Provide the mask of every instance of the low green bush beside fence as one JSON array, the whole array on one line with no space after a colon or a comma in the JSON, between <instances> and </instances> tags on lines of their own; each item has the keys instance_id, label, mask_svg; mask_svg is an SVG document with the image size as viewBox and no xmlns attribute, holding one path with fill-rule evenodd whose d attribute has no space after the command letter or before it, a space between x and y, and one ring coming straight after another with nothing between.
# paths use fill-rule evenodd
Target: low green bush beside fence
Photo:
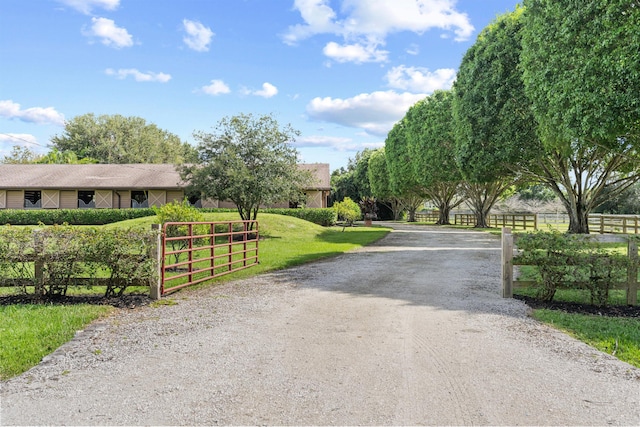
<instances>
[{"instance_id":1,"label":"low green bush beside fence","mask_svg":"<svg viewBox=\"0 0 640 427\"><path fill-rule=\"evenodd\" d=\"M627 303L634 306L637 302L638 276L638 258L637 243L639 239L635 236L607 236L569 235L558 232L540 232L518 235L513 235L503 228L503 288L504 296L511 296L513 286L533 286L539 299L545 301L552 301L558 289L574 289L588 292L592 305L601 306L608 304L611 289L625 289L627 293ZM511 269L513 265L527 266L527 280L512 281ZM518 255L513 256L514 242L517 242ZM627 255L621 253L622 246L627 246Z\"/></svg>"},{"instance_id":2,"label":"low green bush beside fence","mask_svg":"<svg viewBox=\"0 0 640 427\"><path fill-rule=\"evenodd\" d=\"M58 226L36 229L8 226L0 228L0 286L17 288L23 293L29 293L33 288L33 293L40 296L66 295L68 288L75 286L89 287L104 286L106 297L122 295L129 286L149 286L157 278L157 267L156 246L157 232L128 229L116 229L104 230L96 228L81 228L70 226Z\"/></svg>"}]
</instances>

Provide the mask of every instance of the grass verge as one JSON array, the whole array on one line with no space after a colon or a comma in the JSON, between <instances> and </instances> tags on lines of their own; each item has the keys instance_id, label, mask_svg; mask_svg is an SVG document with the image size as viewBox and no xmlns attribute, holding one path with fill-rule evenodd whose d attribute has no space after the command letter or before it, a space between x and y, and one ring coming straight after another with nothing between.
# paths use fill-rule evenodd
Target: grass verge
<instances>
[{"instance_id":1,"label":"grass verge","mask_svg":"<svg viewBox=\"0 0 640 427\"><path fill-rule=\"evenodd\" d=\"M628 363L640 368L640 320L628 318L619 318L578 314L571 314L556 310L538 309L533 311L533 317L540 321L551 325L600 350L616 357Z\"/></svg>"},{"instance_id":2,"label":"grass verge","mask_svg":"<svg viewBox=\"0 0 640 427\"><path fill-rule=\"evenodd\" d=\"M72 306L50 305L17 305L13 306L0 306L0 379L4 380L10 377L21 373L40 362L42 358L72 338L77 330L81 330L88 324L100 317L108 314L115 310L112 306L96 306L84 305Z\"/></svg>"}]
</instances>

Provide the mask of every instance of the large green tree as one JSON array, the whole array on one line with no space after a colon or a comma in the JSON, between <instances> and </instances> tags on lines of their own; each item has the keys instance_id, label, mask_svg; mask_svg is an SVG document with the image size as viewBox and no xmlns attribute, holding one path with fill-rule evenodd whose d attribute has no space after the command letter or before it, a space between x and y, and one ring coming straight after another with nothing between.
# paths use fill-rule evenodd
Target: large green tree
<instances>
[{"instance_id":1,"label":"large green tree","mask_svg":"<svg viewBox=\"0 0 640 427\"><path fill-rule=\"evenodd\" d=\"M383 147L372 152L369 157L368 164L367 173L372 196L376 198L378 202L386 206L391 210L394 220L398 220L402 212L402 205L401 201L391 190L389 175L386 163L385 149Z\"/></svg>"},{"instance_id":2,"label":"large green tree","mask_svg":"<svg viewBox=\"0 0 640 427\"><path fill-rule=\"evenodd\" d=\"M61 152L73 151L79 159L89 158L94 159L100 163L168 163L181 164L195 159L195 149L187 143L183 143L178 136L159 128L154 124L150 124L140 117L126 117L119 115L104 115L96 116L90 113L74 117L66 123L62 134L54 136L51 140L53 147Z\"/></svg>"},{"instance_id":3,"label":"large green tree","mask_svg":"<svg viewBox=\"0 0 640 427\"><path fill-rule=\"evenodd\" d=\"M569 232L588 233L588 215L593 209L620 194L640 179L640 2L636 0L525 0L522 60L523 78L527 94L532 103L539 135L544 145L544 154L533 173L557 194L570 216Z\"/></svg>"},{"instance_id":4,"label":"large green tree","mask_svg":"<svg viewBox=\"0 0 640 427\"><path fill-rule=\"evenodd\" d=\"M298 168L297 163L298 152L290 145L300 133L289 125L281 127L272 115L264 115L256 117L250 114L240 114L235 116L223 118L218 124L213 133L198 132L193 135L199 141L198 150L198 159L193 165L186 165L181 168L183 179L190 183L191 190L200 193L203 197L218 200L229 200L235 203L242 220L255 220L260 206L289 201L299 201L302 197L302 189L311 183L311 174Z\"/></svg>"},{"instance_id":5,"label":"large green tree","mask_svg":"<svg viewBox=\"0 0 640 427\"><path fill-rule=\"evenodd\" d=\"M408 221L415 222L415 214L427 197L423 188L415 178L413 168L411 155L408 149L407 122L406 117L397 122L389 133L385 141L385 147L386 163L389 176L391 192L396 195L408 213Z\"/></svg>"},{"instance_id":6,"label":"large green tree","mask_svg":"<svg viewBox=\"0 0 640 427\"><path fill-rule=\"evenodd\" d=\"M437 224L450 224L449 218L451 210L461 204L465 199L461 193L463 179L455 159L455 144L452 107L453 95L451 91L436 91L431 95L412 106L406 114L408 147L416 180L423 188L428 198L432 200L439 210L439 217Z\"/></svg>"},{"instance_id":7,"label":"large green tree","mask_svg":"<svg viewBox=\"0 0 640 427\"><path fill-rule=\"evenodd\" d=\"M332 192L331 197L332 202L337 202L342 201L346 196L357 202L372 195L369 183L367 171L369 158L373 150L369 149L364 149L363 151L357 152L354 158L349 158L347 168L342 167L333 171L331 177Z\"/></svg>"},{"instance_id":8,"label":"large green tree","mask_svg":"<svg viewBox=\"0 0 640 427\"><path fill-rule=\"evenodd\" d=\"M487 227L488 214L495 203L519 178L519 170L534 156L540 152L529 101L525 95L519 67L521 49L522 8L518 8L513 12L500 16L480 33L475 43L466 53L462 61L454 86L455 100L453 104L456 130L456 159L465 181L465 189L476 218L476 227Z\"/></svg>"}]
</instances>

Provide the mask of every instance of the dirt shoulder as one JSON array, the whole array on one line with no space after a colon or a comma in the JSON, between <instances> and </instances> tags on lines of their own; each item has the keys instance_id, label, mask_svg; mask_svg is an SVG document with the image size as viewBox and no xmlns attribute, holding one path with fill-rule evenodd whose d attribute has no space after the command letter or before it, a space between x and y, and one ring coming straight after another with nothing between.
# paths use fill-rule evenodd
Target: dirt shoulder
<instances>
[{"instance_id":1,"label":"dirt shoulder","mask_svg":"<svg viewBox=\"0 0 640 427\"><path fill-rule=\"evenodd\" d=\"M640 370L598 351L529 318L524 302L500 298L499 239L484 233L427 227L394 225L395 231L376 244L332 259L173 297L177 304L120 311L118 315L91 326L23 376L1 383L0 424L131 425L204 425L229 424L330 425L472 425L551 425L640 425Z\"/></svg>"}]
</instances>

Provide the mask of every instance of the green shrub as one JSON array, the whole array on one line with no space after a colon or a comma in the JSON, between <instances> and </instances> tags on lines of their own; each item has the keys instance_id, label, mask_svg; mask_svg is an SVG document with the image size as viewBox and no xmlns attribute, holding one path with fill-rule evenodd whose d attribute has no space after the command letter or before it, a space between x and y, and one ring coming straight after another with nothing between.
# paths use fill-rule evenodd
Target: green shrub
<instances>
[{"instance_id":1,"label":"green shrub","mask_svg":"<svg viewBox=\"0 0 640 427\"><path fill-rule=\"evenodd\" d=\"M102 225L126 220L155 215L153 208L143 208L141 209L23 209L12 209L0 210L0 224L23 225L36 225L40 224L49 225L61 224L78 225Z\"/></svg>"},{"instance_id":2,"label":"green shrub","mask_svg":"<svg viewBox=\"0 0 640 427\"><path fill-rule=\"evenodd\" d=\"M151 231L144 231L129 229L115 229L105 230L94 228L81 228L64 225L32 230L9 226L0 228L0 280L7 282L17 279L22 292L26 294L28 283L33 286L35 295L65 295L70 286L93 286L101 283L106 284L105 296L120 296L131 285L150 285L155 279L157 272L156 260L149 256L150 249L155 245L155 233ZM35 267L36 263L42 266L43 283L36 283Z\"/></svg>"},{"instance_id":3,"label":"green shrub","mask_svg":"<svg viewBox=\"0 0 640 427\"><path fill-rule=\"evenodd\" d=\"M152 207L156 214L161 225L173 222L204 222L204 217L201 211L194 207L186 199L181 202L176 201L157 207ZM174 240L176 238L189 235L188 226L170 225L166 227L165 236L169 238L168 242L174 252L179 251L173 255L176 264L180 257L180 251L186 249L190 240L186 238ZM192 227L192 234L201 235L208 233L209 227L205 225L197 225Z\"/></svg>"},{"instance_id":4,"label":"green shrub","mask_svg":"<svg viewBox=\"0 0 640 427\"><path fill-rule=\"evenodd\" d=\"M260 212L291 216L301 219L323 226L331 226L336 224L337 219L336 210L329 208L305 208L287 209L281 208L283 209L261 209Z\"/></svg>"},{"instance_id":5,"label":"green shrub","mask_svg":"<svg viewBox=\"0 0 640 427\"><path fill-rule=\"evenodd\" d=\"M625 280L629 261L627 257L607 251L601 243L588 236L563 234L557 231L551 232L540 231L521 236L518 240L517 248L523 252L513 260L524 265L533 265L537 267L535 278L538 298L545 301L551 301L560 286L566 286L589 291L592 305L603 306L608 302L609 292L614 284Z\"/></svg>"},{"instance_id":6,"label":"green shrub","mask_svg":"<svg viewBox=\"0 0 640 427\"><path fill-rule=\"evenodd\" d=\"M345 197L342 201L334 204L333 208L336 212L338 219L344 220L347 225L352 225L354 221L358 220L362 215L361 210L358 204L349 197Z\"/></svg>"}]
</instances>

